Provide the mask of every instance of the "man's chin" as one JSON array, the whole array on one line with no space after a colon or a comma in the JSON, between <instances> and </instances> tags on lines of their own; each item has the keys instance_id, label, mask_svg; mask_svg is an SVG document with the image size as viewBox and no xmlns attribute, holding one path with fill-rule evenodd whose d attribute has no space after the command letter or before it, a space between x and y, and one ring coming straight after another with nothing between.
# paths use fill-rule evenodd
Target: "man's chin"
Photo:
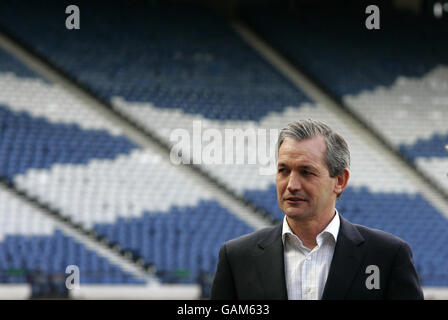
<instances>
[{"instance_id":1,"label":"man's chin","mask_svg":"<svg viewBox=\"0 0 448 320\"><path fill-rule=\"evenodd\" d=\"M293 218L299 218L305 216L306 214L305 210L302 208L296 207L292 207L288 206L290 207L285 208L285 213L288 217Z\"/></svg>"}]
</instances>

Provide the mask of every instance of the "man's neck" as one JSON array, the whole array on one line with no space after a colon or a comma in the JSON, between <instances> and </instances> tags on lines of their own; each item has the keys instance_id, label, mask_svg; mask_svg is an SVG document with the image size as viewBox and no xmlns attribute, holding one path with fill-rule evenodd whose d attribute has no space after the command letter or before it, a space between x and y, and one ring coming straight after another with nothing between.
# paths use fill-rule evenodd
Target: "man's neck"
<instances>
[{"instance_id":1,"label":"man's neck","mask_svg":"<svg viewBox=\"0 0 448 320\"><path fill-rule=\"evenodd\" d=\"M299 237L305 247L312 249L318 244L316 239L317 235L323 231L333 219L336 213L334 207L331 212L319 215L316 219L293 220L288 217L286 217L288 224L294 234Z\"/></svg>"}]
</instances>

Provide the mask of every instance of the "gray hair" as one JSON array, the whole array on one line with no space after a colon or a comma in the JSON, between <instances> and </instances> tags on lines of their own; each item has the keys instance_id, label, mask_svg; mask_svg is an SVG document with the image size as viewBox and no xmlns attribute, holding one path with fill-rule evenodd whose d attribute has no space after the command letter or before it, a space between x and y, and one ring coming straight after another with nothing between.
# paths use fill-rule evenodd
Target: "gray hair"
<instances>
[{"instance_id":1,"label":"gray hair","mask_svg":"<svg viewBox=\"0 0 448 320\"><path fill-rule=\"evenodd\" d=\"M341 174L345 169L350 167L350 154L347 142L345 140L341 135L334 131L327 125L319 121L309 119L307 120L301 120L290 123L280 131L277 144L277 156L281 145L285 138L292 138L298 140L305 140L319 135L324 137L326 142L326 149L324 161L329 171L330 177L335 177ZM337 197L338 200L342 193L341 193Z\"/></svg>"}]
</instances>

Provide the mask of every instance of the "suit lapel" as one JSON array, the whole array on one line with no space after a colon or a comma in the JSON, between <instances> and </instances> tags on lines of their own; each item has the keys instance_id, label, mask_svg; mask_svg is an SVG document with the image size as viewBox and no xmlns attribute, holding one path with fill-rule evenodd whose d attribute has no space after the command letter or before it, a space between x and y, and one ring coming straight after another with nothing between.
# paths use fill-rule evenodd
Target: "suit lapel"
<instances>
[{"instance_id":1,"label":"suit lapel","mask_svg":"<svg viewBox=\"0 0 448 320\"><path fill-rule=\"evenodd\" d=\"M328 275L323 294L322 299L329 300L334 299L344 299L358 270L363 257L363 253L362 246L364 239L355 226L340 216L341 223L335 250ZM284 266L284 262L283 245L281 236L282 230L282 224L279 224L265 237L258 242L254 255L254 259L259 280L264 291L264 299L287 299L287 293Z\"/></svg>"},{"instance_id":2,"label":"suit lapel","mask_svg":"<svg viewBox=\"0 0 448 320\"><path fill-rule=\"evenodd\" d=\"M280 224L272 230L267 236L258 242L254 257L256 268L260 282L264 291L264 299L287 299L287 293L285 280L284 265L283 246L281 236L282 224Z\"/></svg>"},{"instance_id":3,"label":"suit lapel","mask_svg":"<svg viewBox=\"0 0 448 320\"><path fill-rule=\"evenodd\" d=\"M362 260L363 254L362 245L364 239L354 225L349 222L340 216L341 221L340 228L332 261L323 294L322 299L329 300L340 299L344 299L356 274Z\"/></svg>"}]
</instances>

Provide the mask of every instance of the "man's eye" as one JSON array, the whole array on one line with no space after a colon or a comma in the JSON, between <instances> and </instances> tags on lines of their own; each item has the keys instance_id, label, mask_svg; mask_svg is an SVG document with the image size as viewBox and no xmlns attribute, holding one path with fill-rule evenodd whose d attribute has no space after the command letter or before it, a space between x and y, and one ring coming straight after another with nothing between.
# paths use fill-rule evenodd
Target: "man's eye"
<instances>
[{"instance_id":1,"label":"man's eye","mask_svg":"<svg viewBox=\"0 0 448 320\"><path fill-rule=\"evenodd\" d=\"M278 171L280 173L284 172L287 170L284 168L279 168Z\"/></svg>"}]
</instances>

